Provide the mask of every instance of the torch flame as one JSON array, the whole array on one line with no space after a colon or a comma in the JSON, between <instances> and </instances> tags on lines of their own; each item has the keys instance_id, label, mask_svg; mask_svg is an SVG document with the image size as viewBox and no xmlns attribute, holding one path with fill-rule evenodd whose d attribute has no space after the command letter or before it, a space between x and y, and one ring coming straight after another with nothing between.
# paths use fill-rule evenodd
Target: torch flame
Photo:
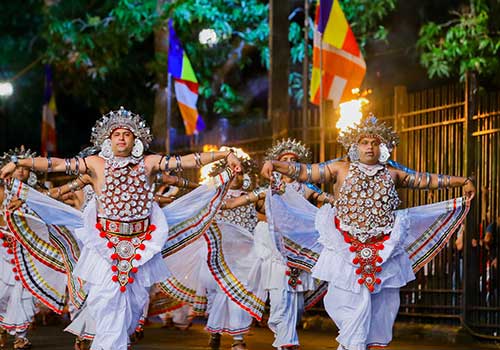
<instances>
[{"instance_id":1,"label":"torch flame","mask_svg":"<svg viewBox=\"0 0 500 350\"><path fill-rule=\"evenodd\" d=\"M370 102L369 100L363 97L356 99L339 104L340 110L340 117L336 125L342 134L348 127L352 127L355 125L360 123L362 116L362 107Z\"/></svg>"}]
</instances>

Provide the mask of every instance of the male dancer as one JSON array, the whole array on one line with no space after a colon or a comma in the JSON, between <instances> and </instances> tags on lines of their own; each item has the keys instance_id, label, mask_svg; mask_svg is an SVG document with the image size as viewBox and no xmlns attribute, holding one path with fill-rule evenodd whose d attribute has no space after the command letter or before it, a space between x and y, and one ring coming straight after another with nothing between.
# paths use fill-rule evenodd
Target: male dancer
<instances>
[{"instance_id":1,"label":"male dancer","mask_svg":"<svg viewBox=\"0 0 500 350\"><path fill-rule=\"evenodd\" d=\"M468 209L468 204L475 194L475 189L470 178L428 173L410 173L387 165L391 150L397 145L398 139L394 131L370 117L360 125L350 128L339 137L339 141L348 151L349 161L309 164L269 161L263 167L262 174L269 178L274 170L300 181L334 183L335 207L325 206L317 211L315 226L319 233L323 249L313 270L313 276L329 283L324 302L326 310L339 328L339 349L358 350L387 346L392 339L392 329L399 306L399 288L415 278L413 273L436 255L463 220ZM468 198L465 203L460 199L419 207L396 211L400 202L396 190L397 186L415 189L441 189L461 186Z\"/></svg>"},{"instance_id":2,"label":"male dancer","mask_svg":"<svg viewBox=\"0 0 500 350\"><path fill-rule=\"evenodd\" d=\"M56 158L36 158L13 161L2 168L0 176L3 180L11 175L18 166L46 172L63 172L75 174L81 173L90 175L98 203L89 204L84 215L84 227L76 232L84 246L74 273L89 285L86 304L96 323L96 334L92 346L93 350L127 350L129 336L134 330L148 300L148 290L151 285L167 278L170 273L160 253L168 237L168 229L165 218L154 201L153 180L159 171L197 167L210 162L226 158L230 167L237 172L241 169L239 161L231 152L214 152L172 157L142 154L152 140L150 131L142 117L122 109L109 113L96 123L92 133L92 143L101 150L100 155L83 158L64 159Z\"/></svg>"}]
</instances>

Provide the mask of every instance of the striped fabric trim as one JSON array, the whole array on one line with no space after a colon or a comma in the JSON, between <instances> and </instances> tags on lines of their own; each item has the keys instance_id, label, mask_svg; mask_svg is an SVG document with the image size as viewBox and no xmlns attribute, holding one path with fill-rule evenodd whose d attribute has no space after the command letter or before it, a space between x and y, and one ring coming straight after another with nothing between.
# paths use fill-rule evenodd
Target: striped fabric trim
<instances>
[{"instance_id":1,"label":"striped fabric trim","mask_svg":"<svg viewBox=\"0 0 500 350\"><path fill-rule=\"evenodd\" d=\"M23 246L19 244L15 244L13 248L16 267L21 281L24 287L30 291L30 293L51 310L58 314L62 314L64 308L66 303L64 291L61 293L52 286L39 274L32 256Z\"/></svg>"},{"instance_id":2,"label":"striped fabric trim","mask_svg":"<svg viewBox=\"0 0 500 350\"><path fill-rule=\"evenodd\" d=\"M368 344L367 347L369 349L385 349L387 348L389 344L375 343L371 343L373 344Z\"/></svg>"},{"instance_id":3,"label":"striped fabric trim","mask_svg":"<svg viewBox=\"0 0 500 350\"><path fill-rule=\"evenodd\" d=\"M95 334L87 333L88 332L81 333L72 329L71 328L71 323L69 326L64 329L64 331L74 335L85 340L93 340L95 336Z\"/></svg>"},{"instance_id":4,"label":"striped fabric trim","mask_svg":"<svg viewBox=\"0 0 500 350\"><path fill-rule=\"evenodd\" d=\"M166 281L158 283L160 290L165 294L170 297L183 302L191 304L195 303L196 299L196 291L187 287L183 284L175 277L169 277Z\"/></svg>"},{"instance_id":5,"label":"striped fabric trim","mask_svg":"<svg viewBox=\"0 0 500 350\"><path fill-rule=\"evenodd\" d=\"M164 258L177 252L197 239L203 234L210 224L222 203L222 201L229 187L227 183L217 188L215 195L208 205L201 210L200 212L189 219L182 222L170 228L168 242L166 246L162 251L162 255Z\"/></svg>"},{"instance_id":6,"label":"striped fabric trim","mask_svg":"<svg viewBox=\"0 0 500 350\"><path fill-rule=\"evenodd\" d=\"M84 282L72 274L80 255L80 249L73 235L67 228L62 226L50 225L49 228L50 241L60 252L65 268L67 279L68 294L71 302L78 309L80 309L84 303L87 295L83 288Z\"/></svg>"},{"instance_id":7,"label":"striped fabric trim","mask_svg":"<svg viewBox=\"0 0 500 350\"><path fill-rule=\"evenodd\" d=\"M259 298L245 287L236 277L229 268L224 258L222 246L222 234L217 224L214 222L206 232L204 236L207 242L208 248L207 262L210 271L221 289L225 292L228 297L246 311L253 317L260 321L265 307L265 302Z\"/></svg>"},{"instance_id":8,"label":"striped fabric trim","mask_svg":"<svg viewBox=\"0 0 500 350\"><path fill-rule=\"evenodd\" d=\"M189 303L192 307L192 313L196 316L204 316L206 311L208 302L206 296L196 294L196 291L187 287L178 281L175 277L172 277L163 282L158 283L160 291L167 295L168 297L173 298L183 303Z\"/></svg>"},{"instance_id":9,"label":"striped fabric trim","mask_svg":"<svg viewBox=\"0 0 500 350\"><path fill-rule=\"evenodd\" d=\"M320 255L307 248L300 245L289 238L283 235L283 242L285 249L287 252L287 257L290 266L296 267L305 271L310 272L312 268L316 263Z\"/></svg>"},{"instance_id":10,"label":"striped fabric trim","mask_svg":"<svg viewBox=\"0 0 500 350\"><path fill-rule=\"evenodd\" d=\"M327 292L328 288L328 282L324 281L321 281L317 288L315 290L306 292L304 295L304 307L306 311L309 310L316 305L319 301L323 299L323 298Z\"/></svg>"},{"instance_id":11,"label":"striped fabric trim","mask_svg":"<svg viewBox=\"0 0 500 350\"><path fill-rule=\"evenodd\" d=\"M60 272L65 272L65 267L60 254L58 250L39 237L30 227L26 215L18 210L13 213L9 211L6 212L6 217L9 228L16 238L16 240L20 243L40 262L53 269Z\"/></svg>"},{"instance_id":12,"label":"striped fabric trim","mask_svg":"<svg viewBox=\"0 0 500 350\"><path fill-rule=\"evenodd\" d=\"M250 326L237 329L221 328L214 328L206 326L205 330L210 333L222 333L230 335L238 335L246 333L248 333L250 329Z\"/></svg>"},{"instance_id":13,"label":"striped fabric trim","mask_svg":"<svg viewBox=\"0 0 500 350\"><path fill-rule=\"evenodd\" d=\"M406 248L406 250L412 263L412 267L415 273L416 272L431 260L441 251L455 231L457 230L465 218L470 208L470 203L464 199L461 206L457 206L457 198L451 201L453 204L452 208L447 213L440 215L430 227L413 243Z\"/></svg>"},{"instance_id":14,"label":"striped fabric trim","mask_svg":"<svg viewBox=\"0 0 500 350\"><path fill-rule=\"evenodd\" d=\"M197 295L195 299L195 301L192 305L192 312L194 316L205 316L208 304L208 300L207 300L206 296Z\"/></svg>"},{"instance_id":15,"label":"striped fabric trim","mask_svg":"<svg viewBox=\"0 0 500 350\"><path fill-rule=\"evenodd\" d=\"M30 326L31 322L28 321L21 324L12 324L4 322L4 317L0 315L0 326L9 332L13 332L20 333L26 331Z\"/></svg>"},{"instance_id":16,"label":"striped fabric trim","mask_svg":"<svg viewBox=\"0 0 500 350\"><path fill-rule=\"evenodd\" d=\"M185 303L179 301L169 297L165 296L154 296L150 301L149 305L148 314L147 312L148 317L162 314L176 310L182 307Z\"/></svg>"}]
</instances>

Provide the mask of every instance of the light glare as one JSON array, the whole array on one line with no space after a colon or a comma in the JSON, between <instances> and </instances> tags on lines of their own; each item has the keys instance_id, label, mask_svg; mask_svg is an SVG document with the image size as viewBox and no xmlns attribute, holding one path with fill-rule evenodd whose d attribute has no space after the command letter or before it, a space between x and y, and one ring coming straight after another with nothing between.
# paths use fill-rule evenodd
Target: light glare
<instances>
[{"instance_id":1,"label":"light glare","mask_svg":"<svg viewBox=\"0 0 500 350\"><path fill-rule=\"evenodd\" d=\"M13 93L13 87L11 83L9 82L0 82L0 96L5 96L7 97L12 95Z\"/></svg>"}]
</instances>

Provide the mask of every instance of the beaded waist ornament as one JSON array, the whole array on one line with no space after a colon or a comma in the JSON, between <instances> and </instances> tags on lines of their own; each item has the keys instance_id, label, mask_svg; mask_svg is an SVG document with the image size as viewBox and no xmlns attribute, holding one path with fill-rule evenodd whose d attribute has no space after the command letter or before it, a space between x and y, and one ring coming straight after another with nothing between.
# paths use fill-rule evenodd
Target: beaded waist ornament
<instances>
[{"instance_id":1,"label":"beaded waist ornament","mask_svg":"<svg viewBox=\"0 0 500 350\"><path fill-rule=\"evenodd\" d=\"M355 256L351 263L360 266L355 270L356 274L360 276L358 283L367 287L370 292L374 291L376 284L381 284L381 279L377 277L377 273L382 272L382 267L376 265L382 263L383 259L379 254L384 248L383 242L390 238L390 234L381 234L378 236L370 238L364 242L362 242L355 238L346 231L341 230L340 225L340 220L335 216L335 226L344 235L344 241L350 245L349 250L356 255Z\"/></svg>"},{"instance_id":2,"label":"beaded waist ornament","mask_svg":"<svg viewBox=\"0 0 500 350\"><path fill-rule=\"evenodd\" d=\"M0 240L2 240L2 247L7 250L6 251L8 255L14 255L14 242L15 238L10 235L0 231ZM18 274L18 270L16 266L16 261L14 257L12 257L9 262L13 266L12 271L15 275L14 276L15 280L19 282L20 278Z\"/></svg>"},{"instance_id":3,"label":"beaded waist ornament","mask_svg":"<svg viewBox=\"0 0 500 350\"><path fill-rule=\"evenodd\" d=\"M146 248L145 242L151 240L152 236L152 232L156 230L155 226L149 223L148 218L130 222L126 222L111 220L103 218L99 218L96 224L96 228L100 231L99 236L107 241L107 246L111 251L110 259L112 260L111 270L115 273L112 277L113 281L119 283L121 292L125 292L127 285L134 282L132 275L138 272L138 267L134 265L134 261L139 261L142 257L139 251L144 251Z\"/></svg>"}]
</instances>

